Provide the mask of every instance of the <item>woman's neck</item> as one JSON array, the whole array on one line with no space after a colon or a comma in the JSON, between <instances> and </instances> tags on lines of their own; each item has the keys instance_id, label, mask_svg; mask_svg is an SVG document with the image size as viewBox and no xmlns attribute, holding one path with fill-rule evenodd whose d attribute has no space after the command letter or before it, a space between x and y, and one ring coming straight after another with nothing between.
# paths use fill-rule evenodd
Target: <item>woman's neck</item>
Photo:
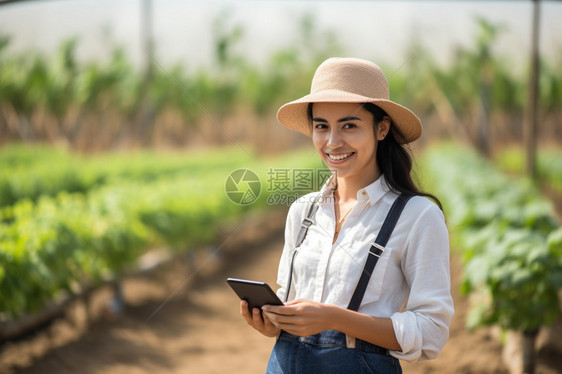
<instances>
[{"instance_id":1,"label":"woman's neck","mask_svg":"<svg viewBox=\"0 0 562 374\"><path fill-rule=\"evenodd\" d=\"M381 174L378 168L375 172L370 175L360 175L352 177L342 178L337 178L337 188L335 192L336 196L336 201L340 204L344 204L348 202L355 201L357 200L357 193L360 189L365 187L377 180Z\"/></svg>"}]
</instances>

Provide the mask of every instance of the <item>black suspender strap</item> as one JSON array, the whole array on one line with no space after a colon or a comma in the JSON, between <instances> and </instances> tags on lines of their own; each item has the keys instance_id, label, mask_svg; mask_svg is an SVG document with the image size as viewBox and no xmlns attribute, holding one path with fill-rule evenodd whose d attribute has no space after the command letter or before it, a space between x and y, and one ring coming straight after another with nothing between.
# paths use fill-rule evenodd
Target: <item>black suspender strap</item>
<instances>
[{"instance_id":1,"label":"black suspender strap","mask_svg":"<svg viewBox=\"0 0 562 374\"><path fill-rule=\"evenodd\" d=\"M295 248L291 257L290 266L289 275L286 287L285 286L286 291L285 293L285 297L283 301L286 303L288 300L289 295L291 286L293 270L294 260L294 258L297 252L297 251Z\"/></svg>"},{"instance_id":2,"label":"black suspender strap","mask_svg":"<svg viewBox=\"0 0 562 374\"><path fill-rule=\"evenodd\" d=\"M372 244L362 273L348 307L349 310L358 311L362 301L369 281L372 273L378 260L382 255L389 238L406 204L412 195L401 194L394 202L388 213L378 234L375 240Z\"/></svg>"},{"instance_id":3,"label":"black suspender strap","mask_svg":"<svg viewBox=\"0 0 562 374\"><path fill-rule=\"evenodd\" d=\"M287 302L288 300L292 279L293 270L294 258L297 252L297 249L302 243L306 237L307 231L314 221L312 221L318 209L318 205L315 198L309 209L306 217L304 218L299 231L296 242L295 247L292 254L290 263L289 276L286 288L285 298L284 302Z\"/></svg>"},{"instance_id":4,"label":"black suspender strap","mask_svg":"<svg viewBox=\"0 0 562 374\"><path fill-rule=\"evenodd\" d=\"M314 216L315 216L316 212L318 209L318 205L315 198L308 211L307 215L304 219L301 225L297 238L295 246L295 248L297 248L301 245L305 238L308 230L311 225L312 225Z\"/></svg>"}]
</instances>

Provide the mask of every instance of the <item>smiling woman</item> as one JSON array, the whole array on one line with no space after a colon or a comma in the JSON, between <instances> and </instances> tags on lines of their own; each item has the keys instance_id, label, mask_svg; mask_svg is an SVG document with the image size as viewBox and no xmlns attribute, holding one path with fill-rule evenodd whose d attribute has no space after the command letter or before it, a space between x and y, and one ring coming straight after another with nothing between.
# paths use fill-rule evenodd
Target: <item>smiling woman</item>
<instances>
[{"instance_id":1,"label":"smiling woman","mask_svg":"<svg viewBox=\"0 0 562 374\"><path fill-rule=\"evenodd\" d=\"M278 338L266 369L268 373L402 373L399 360L416 361L436 358L447 339L454 308L450 292L448 234L441 208L425 197L434 197L420 191L410 178L412 159L405 145L420 137L422 129L420 119L408 109L390 100L387 81L381 69L369 61L351 58L331 58L320 65L314 76L310 94L282 106L277 117L283 125L311 136L316 149L333 174L320 191L308 195L291 206L286 223L285 244L278 271L279 297L286 302L283 306L268 305L250 310L244 300L240 306L242 315L250 326L265 335Z\"/></svg>"}]
</instances>

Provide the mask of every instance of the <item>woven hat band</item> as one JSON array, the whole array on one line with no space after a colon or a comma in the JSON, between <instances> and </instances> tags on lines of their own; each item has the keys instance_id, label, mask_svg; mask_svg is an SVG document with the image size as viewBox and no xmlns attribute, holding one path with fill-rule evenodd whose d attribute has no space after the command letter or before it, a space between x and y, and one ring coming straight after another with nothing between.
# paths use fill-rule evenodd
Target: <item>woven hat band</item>
<instances>
[{"instance_id":1,"label":"woven hat band","mask_svg":"<svg viewBox=\"0 0 562 374\"><path fill-rule=\"evenodd\" d=\"M389 100L389 88L384 74L380 68L374 64L364 63L358 63L354 60L347 64L338 63L337 60L329 59L319 66L313 78L311 88L311 93L316 93L328 90L336 90L355 94L369 98Z\"/></svg>"}]
</instances>

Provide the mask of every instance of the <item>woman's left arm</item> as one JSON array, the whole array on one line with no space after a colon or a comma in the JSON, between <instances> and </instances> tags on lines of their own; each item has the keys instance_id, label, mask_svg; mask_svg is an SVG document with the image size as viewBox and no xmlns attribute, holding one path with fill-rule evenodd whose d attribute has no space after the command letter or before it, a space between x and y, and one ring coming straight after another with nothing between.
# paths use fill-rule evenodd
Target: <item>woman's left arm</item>
<instances>
[{"instance_id":1,"label":"woman's left arm","mask_svg":"<svg viewBox=\"0 0 562 374\"><path fill-rule=\"evenodd\" d=\"M410 290L408 300L404 311L394 313L391 317L397 339L400 343L401 351L392 354L399 359L412 362L436 358L449 337L449 328L454 312L453 302L451 293L449 235L442 212L436 205L432 204L421 211L414 223L406 243L406 249L402 257L401 265L403 273Z\"/></svg>"}]
</instances>

